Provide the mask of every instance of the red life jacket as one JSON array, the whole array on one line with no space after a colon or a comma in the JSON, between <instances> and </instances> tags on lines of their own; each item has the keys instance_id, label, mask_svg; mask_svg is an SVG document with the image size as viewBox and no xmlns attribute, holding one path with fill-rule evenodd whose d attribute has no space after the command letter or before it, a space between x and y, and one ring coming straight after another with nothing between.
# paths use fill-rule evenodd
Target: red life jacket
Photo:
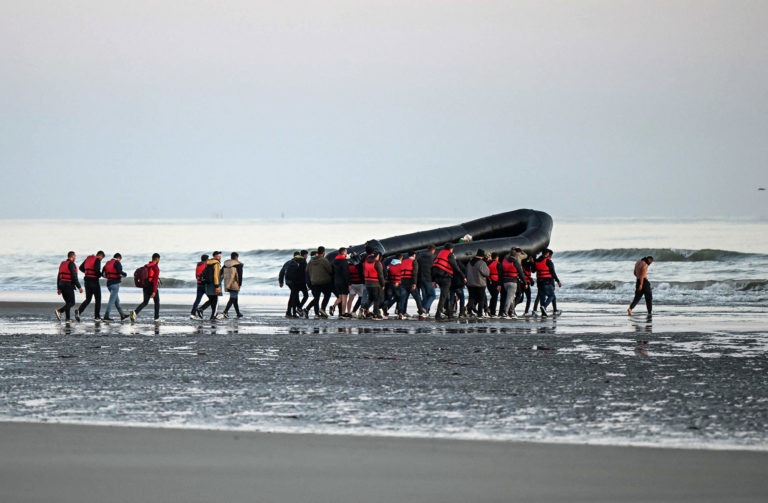
<instances>
[{"instance_id":1,"label":"red life jacket","mask_svg":"<svg viewBox=\"0 0 768 503\"><path fill-rule=\"evenodd\" d=\"M526 283L530 285L532 282L532 270L529 262L526 261L523 265L522 263L523 270L525 277Z\"/></svg>"},{"instance_id":2,"label":"red life jacket","mask_svg":"<svg viewBox=\"0 0 768 503\"><path fill-rule=\"evenodd\" d=\"M71 283L73 280L71 273L70 267L71 261L69 260L64 260L60 265L58 274L58 278L59 282L66 283Z\"/></svg>"},{"instance_id":3,"label":"red life jacket","mask_svg":"<svg viewBox=\"0 0 768 503\"><path fill-rule=\"evenodd\" d=\"M453 276L453 269L448 259L452 252L446 249L441 249L443 250L439 251L434 261L433 266L438 268L446 272L450 275Z\"/></svg>"},{"instance_id":4,"label":"red life jacket","mask_svg":"<svg viewBox=\"0 0 768 503\"><path fill-rule=\"evenodd\" d=\"M197 263L196 269L196 273L195 274L197 283L201 285L201 275L207 265L208 264L204 261Z\"/></svg>"},{"instance_id":5,"label":"red life jacket","mask_svg":"<svg viewBox=\"0 0 768 503\"><path fill-rule=\"evenodd\" d=\"M153 286L157 284L156 271L159 272L158 268L157 268L156 264L155 264L151 262L147 264L146 265L146 266L148 270L148 283L153 285Z\"/></svg>"},{"instance_id":6,"label":"red life jacket","mask_svg":"<svg viewBox=\"0 0 768 503\"><path fill-rule=\"evenodd\" d=\"M491 261L488 265L490 272L489 279L493 282L499 282L498 261L494 260L495 261Z\"/></svg>"},{"instance_id":7,"label":"red life jacket","mask_svg":"<svg viewBox=\"0 0 768 503\"><path fill-rule=\"evenodd\" d=\"M98 257L91 255L86 258L84 262L84 277L93 279L99 276L98 272L95 268L95 263Z\"/></svg>"},{"instance_id":8,"label":"red life jacket","mask_svg":"<svg viewBox=\"0 0 768 503\"><path fill-rule=\"evenodd\" d=\"M502 275L503 279L514 279L518 277L518 272L515 266L514 262L510 261L505 258L502 262Z\"/></svg>"},{"instance_id":9,"label":"red life jacket","mask_svg":"<svg viewBox=\"0 0 768 503\"><path fill-rule=\"evenodd\" d=\"M105 265L104 270L107 280L117 279L121 279L121 275L117 271L115 265L118 259L110 259Z\"/></svg>"},{"instance_id":10,"label":"red life jacket","mask_svg":"<svg viewBox=\"0 0 768 503\"><path fill-rule=\"evenodd\" d=\"M414 263L414 259L410 258L407 258L402 260L401 267L401 281L413 280Z\"/></svg>"},{"instance_id":11,"label":"red life jacket","mask_svg":"<svg viewBox=\"0 0 768 503\"><path fill-rule=\"evenodd\" d=\"M360 284L364 283L363 277L358 266L350 263L348 266L349 268L349 272L350 284Z\"/></svg>"},{"instance_id":12,"label":"red life jacket","mask_svg":"<svg viewBox=\"0 0 768 503\"><path fill-rule=\"evenodd\" d=\"M388 277L389 281L395 285L399 285L402 277L402 263L398 264L390 264L388 271Z\"/></svg>"},{"instance_id":13,"label":"red life jacket","mask_svg":"<svg viewBox=\"0 0 768 503\"><path fill-rule=\"evenodd\" d=\"M548 259L547 258L543 258L535 262L535 267L536 271L537 279L552 278L551 271L546 263Z\"/></svg>"},{"instance_id":14,"label":"red life jacket","mask_svg":"<svg viewBox=\"0 0 768 503\"><path fill-rule=\"evenodd\" d=\"M379 276L375 266L377 261L369 262L367 259L364 263L364 277L365 281L371 281L379 283Z\"/></svg>"}]
</instances>

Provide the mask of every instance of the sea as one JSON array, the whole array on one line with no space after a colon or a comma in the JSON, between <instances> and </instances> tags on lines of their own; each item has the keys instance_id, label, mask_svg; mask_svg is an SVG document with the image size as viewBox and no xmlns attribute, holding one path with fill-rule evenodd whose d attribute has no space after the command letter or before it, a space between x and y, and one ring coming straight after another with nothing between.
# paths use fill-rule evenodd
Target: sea
<instances>
[{"instance_id":1,"label":"sea","mask_svg":"<svg viewBox=\"0 0 768 503\"><path fill-rule=\"evenodd\" d=\"M4 308L0 317L0 420L367 435L381 435L706 448L768 450L768 219L555 218L550 246L562 287L557 290L559 317L455 322L291 320L282 317L288 292L277 284L278 271L296 250L344 246L458 223L455 219L429 218L409 219L0 220L0 302L59 302L54 286L58 265L72 249L80 261L98 250L120 254L129 273L160 252L162 305L191 305L195 291L194 268L202 253L237 251L245 265L241 304L246 315L242 320L190 321L187 309L165 309L163 325L155 325L148 315L135 324L78 323L65 326L40 309ZM634 262L649 254L656 259L648 270L654 296L654 315L646 316L642 301L631 318L625 312L634 292ZM124 305L138 303L140 292L126 283L120 292Z\"/></svg>"}]
</instances>

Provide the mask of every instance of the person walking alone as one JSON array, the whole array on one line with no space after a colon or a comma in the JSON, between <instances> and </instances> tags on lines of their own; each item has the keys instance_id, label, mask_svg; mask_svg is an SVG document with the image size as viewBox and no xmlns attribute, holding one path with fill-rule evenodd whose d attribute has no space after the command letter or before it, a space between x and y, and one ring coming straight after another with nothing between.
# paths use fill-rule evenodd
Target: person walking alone
<instances>
[{"instance_id":1,"label":"person walking alone","mask_svg":"<svg viewBox=\"0 0 768 503\"><path fill-rule=\"evenodd\" d=\"M651 285L647 278L647 273L648 267L652 264L654 260L652 256L642 257L635 265L634 272L636 279L636 289L634 298L627 311L628 315L632 315L632 311L644 295L645 299L648 315L652 315L652 292Z\"/></svg>"},{"instance_id":2,"label":"person walking alone","mask_svg":"<svg viewBox=\"0 0 768 503\"><path fill-rule=\"evenodd\" d=\"M77 268L74 263L76 259L76 253L70 250L67 255L67 259L60 264L57 276L57 294L63 297L65 305L55 311L55 315L60 322L61 320L61 314L66 313L66 323L71 322L70 315L70 310L75 304L75 296L74 289L78 288L79 292L83 294L83 289L77 277Z\"/></svg>"}]
</instances>

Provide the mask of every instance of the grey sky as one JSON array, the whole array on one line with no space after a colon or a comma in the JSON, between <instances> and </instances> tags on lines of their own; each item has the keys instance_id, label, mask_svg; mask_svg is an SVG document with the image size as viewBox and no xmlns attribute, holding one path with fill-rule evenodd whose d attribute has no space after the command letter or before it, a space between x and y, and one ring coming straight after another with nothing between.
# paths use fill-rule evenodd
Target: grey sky
<instances>
[{"instance_id":1,"label":"grey sky","mask_svg":"<svg viewBox=\"0 0 768 503\"><path fill-rule=\"evenodd\" d=\"M0 197L4 217L208 217L220 211L227 217L320 216L476 216L523 206L570 216L768 216L768 193L755 190L768 182L768 2L761 1L345 1L24 1L0 4L0 167L4 176Z\"/></svg>"}]
</instances>

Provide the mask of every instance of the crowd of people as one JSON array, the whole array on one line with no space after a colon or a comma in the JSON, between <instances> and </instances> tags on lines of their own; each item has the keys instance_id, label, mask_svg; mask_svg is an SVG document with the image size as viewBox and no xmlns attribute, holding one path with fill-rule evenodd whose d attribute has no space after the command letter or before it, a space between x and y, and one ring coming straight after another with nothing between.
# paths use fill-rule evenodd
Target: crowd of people
<instances>
[{"instance_id":1,"label":"crowd of people","mask_svg":"<svg viewBox=\"0 0 768 503\"><path fill-rule=\"evenodd\" d=\"M120 302L119 295L120 284L127 275L122 266L122 255L117 253L101 267L106 254L100 250L96 254L88 256L80 265L79 269L84 275L85 299L74 311L74 318L79 322L83 313L90 303L94 300L94 319L98 321L118 321L110 317L113 306L117 311L121 322L129 317L133 322L152 299L154 307L154 322L162 322L160 315L160 298L158 288L160 283L159 254L155 252L148 263L134 271L134 285L142 289L144 299L133 311L125 312ZM237 318L244 317L239 308L238 295L242 284L243 272L243 264L238 260L239 254L233 251L229 259L221 263L222 251L214 251L210 257L204 253L196 267L197 294L189 318L204 318L205 310L211 308L210 320L220 317L229 318L229 310L233 307ZM75 289L83 294L83 288L78 279L78 268L75 264L77 257L75 251L69 251L66 260L61 262L57 276L57 292L63 297L65 305L55 310L55 315L60 322L63 314L67 322L71 322L71 311L75 304ZM100 278L105 278L110 295L103 318L101 316L101 293ZM218 313L218 298L225 291L229 293L229 299L222 313ZM207 296L207 300L200 306L203 295Z\"/></svg>"},{"instance_id":2,"label":"crowd of people","mask_svg":"<svg viewBox=\"0 0 768 503\"><path fill-rule=\"evenodd\" d=\"M394 315L399 319L410 318L408 307L411 298L415 302L417 319L453 319L457 317L492 318L518 318L517 306L526 303L522 316L549 316L546 309L551 305L551 314L558 314L555 286L562 287L552 260L553 251L545 248L537 258L516 247L504 254L488 253L481 249L466 263L455 259L452 243L447 243L439 249L434 245L419 253L411 251L383 258L381 252L368 245L361 255L341 247L331 262L326 257L326 249L321 246L311 253L306 250L296 251L280 270L278 280L280 288L287 286L290 290L285 316L291 318L308 318L310 311L317 318L327 318L337 312L339 318L369 318L380 321ZM75 290L84 293L78 278L78 268L84 275L85 299L73 312L77 322L93 300L95 320L118 321L110 316L114 306L121 322L129 317L133 321L152 299L154 306L154 321L160 323L160 255L155 252L149 262L134 272L134 284L143 291L143 301L133 310L126 313L119 300L120 283L127 275L122 266L122 255L117 253L101 267L106 254L102 251L88 256L77 268L75 251L70 251L57 270L57 289L66 304L55 310L56 319L69 321L75 303ZM204 319L206 310L210 309L210 319L229 318L229 309L234 309L236 318L243 317L238 300L243 278L243 265L237 252L232 252L229 259L222 263L220 250L210 255L203 254L195 269L197 292L190 314L191 319ZM648 314L652 313L652 292L646 273L654 257L646 256L635 264L636 294L627 311L629 315L644 296ZM105 278L109 296L103 319L101 315L101 293L100 278ZM223 312L218 313L218 299L225 291L230 294ZM534 274L537 293L532 296ZM429 311L437 299L434 315ZM332 294L336 299L328 308Z\"/></svg>"},{"instance_id":3,"label":"crowd of people","mask_svg":"<svg viewBox=\"0 0 768 503\"><path fill-rule=\"evenodd\" d=\"M279 287L287 286L290 290L285 316L291 318L307 318L312 311L316 319L332 317L338 308L338 318L371 318L377 320L389 318L390 313L400 319L409 318L408 303L412 297L416 305L416 317L421 320L434 316L436 320L460 317L491 318L517 318L516 307L525 300L524 316L548 316L547 309L552 304L551 313L557 314L555 284L562 286L552 261L552 250L545 249L538 258L528 255L517 246L502 256L478 248L476 255L466 263L455 259L452 243L447 243L438 250L434 244L421 253L412 252L399 253L384 260L380 251L368 246L363 254L350 253L347 248L340 248L333 260L328 260L323 246L310 253L306 250L297 251L282 267L278 277ZM536 277L537 296L531 296L534 273ZM429 312L436 299L437 303L433 315ZM332 293L336 298L328 309ZM306 305L311 290L312 300Z\"/></svg>"}]
</instances>

